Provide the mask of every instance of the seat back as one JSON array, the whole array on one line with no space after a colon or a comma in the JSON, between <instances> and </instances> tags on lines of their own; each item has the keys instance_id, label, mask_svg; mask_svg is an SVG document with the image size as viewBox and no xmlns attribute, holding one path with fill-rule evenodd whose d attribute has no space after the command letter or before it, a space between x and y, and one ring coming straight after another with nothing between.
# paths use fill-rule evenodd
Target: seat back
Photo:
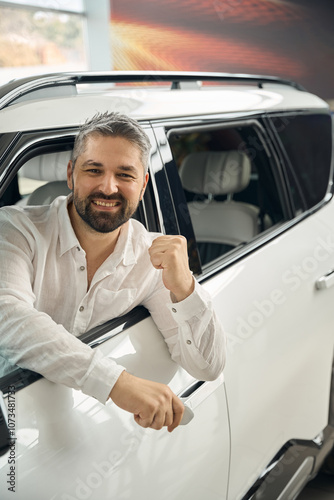
<instances>
[{"instance_id":1,"label":"seat back","mask_svg":"<svg viewBox=\"0 0 334 500\"><path fill-rule=\"evenodd\" d=\"M259 207L246 203L233 201L233 194L245 190L250 181L251 169L251 163L249 158L244 152L236 151L225 151L203 152L189 154L181 164L179 173L183 187L194 194L194 200L188 203L188 207L197 241L205 243L213 243L225 245L225 251L251 239L259 232ZM215 201L216 196L227 195L227 201ZM208 198L203 200L203 196Z\"/></svg>"},{"instance_id":2,"label":"seat back","mask_svg":"<svg viewBox=\"0 0 334 500\"><path fill-rule=\"evenodd\" d=\"M50 204L58 196L63 195L67 196L70 192L70 189L68 188L66 179L67 165L71 155L71 151L64 151L64 152L44 154L31 159L22 167L21 171L23 176L29 179L47 181L45 184L37 188L28 196L27 205L41 205Z\"/></svg>"},{"instance_id":3,"label":"seat back","mask_svg":"<svg viewBox=\"0 0 334 500\"><path fill-rule=\"evenodd\" d=\"M63 195L67 196L71 191L68 187L67 181L54 181L46 183L45 185L39 187L31 193L27 201L27 205L47 205L52 203L56 197Z\"/></svg>"}]
</instances>

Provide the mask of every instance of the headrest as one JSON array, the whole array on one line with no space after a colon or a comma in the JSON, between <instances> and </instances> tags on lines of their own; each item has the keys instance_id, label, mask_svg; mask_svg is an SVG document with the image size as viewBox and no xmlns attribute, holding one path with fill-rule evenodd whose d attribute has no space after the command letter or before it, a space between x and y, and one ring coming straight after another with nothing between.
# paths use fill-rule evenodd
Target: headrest
<instances>
[{"instance_id":1,"label":"headrest","mask_svg":"<svg viewBox=\"0 0 334 500\"><path fill-rule=\"evenodd\" d=\"M20 171L21 175L30 179L47 181L47 182L59 180L66 180L67 176L67 164L71 157L71 151L66 151L62 152L44 154L33 158L24 164Z\"/></svg>"},{"instance_id":2,"label":"headrest","mask_svg":"<svg viewBox=\"0 0 334 500\"><path fill-rule=\"evenodd\" d=\"M62 195L67 196L71 192L67 185L67 181L51 181L39 187L31 193L27 200L27 205L47 205L52 203L55 198Z\"/></svg>"},{"instance_id":3,"label":"headrest","mask_svg":"<svg viewBox=\"0 0 334 500\"><path fill-rule=\"evenodd\" d=\"M179 173L183 187L188 191L209 195L223 195L231 193L236 193L246 188L249 184L251 171L251 163L249 158L245 153L238 151L225 151L215 152L203 152L193 153L186 156L181 165Z\"/></svg>"}]
</instances>

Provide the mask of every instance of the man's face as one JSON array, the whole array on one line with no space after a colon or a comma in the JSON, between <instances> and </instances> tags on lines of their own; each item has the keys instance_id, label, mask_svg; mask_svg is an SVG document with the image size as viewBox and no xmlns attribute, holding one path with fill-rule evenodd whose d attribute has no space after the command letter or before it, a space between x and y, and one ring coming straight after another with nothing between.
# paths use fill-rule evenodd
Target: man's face
<instances>
[{"instance_id":1,"label":"man's face","mask_svg":"<svg viewBox=\"0 0 334 500\"><path fill-rule=\"evenodd\" d=\"M68 186L73 192L73 203L77 213L86 224L95 231L102 233L112 232L126 222L133 215L143 195L148 179L148 174L145 175L140 156L140 149L127 140L121 137L107 137L97 135L87 138L85 151L78 158L72 173L72 162L68 163L67 174Z\"/></svg>"}]
</instances>

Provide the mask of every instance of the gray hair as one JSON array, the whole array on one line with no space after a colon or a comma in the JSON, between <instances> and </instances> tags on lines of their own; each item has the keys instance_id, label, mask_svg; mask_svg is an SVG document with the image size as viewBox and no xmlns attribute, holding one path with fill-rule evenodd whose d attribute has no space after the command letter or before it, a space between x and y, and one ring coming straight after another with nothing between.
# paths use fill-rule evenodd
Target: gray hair
<instances>
[{"instance_id":1,"label":"gray hair","mask_svg":"<svg viewBox=\"0 0 334 500\"><path fill-rule=\"evenodd\" d=\"M86 142L89 137L94 135L120 137L124 138L139 148L141 155L141 161L146 174L148 167L149 154L151 146L149 138L137 121L125 115L116 112L98 113L88 120L80 127L79 132L75 140L74 146L71 157L73 170L78 157L84 152L86 146Z\"/></svg>"}]
</instances>

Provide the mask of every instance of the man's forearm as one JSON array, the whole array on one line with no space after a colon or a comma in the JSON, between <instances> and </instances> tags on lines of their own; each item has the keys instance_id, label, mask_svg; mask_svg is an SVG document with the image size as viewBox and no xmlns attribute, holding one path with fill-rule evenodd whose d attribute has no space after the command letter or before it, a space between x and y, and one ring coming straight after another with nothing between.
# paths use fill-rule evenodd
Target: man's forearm
<instances>
[{"instance_id":1,"label":"man's forearm","mask_svg":"<svg viewBox=\"0 0 334 500\"><path fill-rule=\"evenodd\" d=\"M0 289L0 315L2 319L0 327L0 354L10 363L39 373L49 380L76 389L81 390L86 394L94 397L104 403L107 399L111 389L124 369L108 358L104 358L99 351L92 349L83 343L60 325L55 323L49 316L36 310L29 305L13 296L5 295Z\"/></svg>"}]
</instances>

